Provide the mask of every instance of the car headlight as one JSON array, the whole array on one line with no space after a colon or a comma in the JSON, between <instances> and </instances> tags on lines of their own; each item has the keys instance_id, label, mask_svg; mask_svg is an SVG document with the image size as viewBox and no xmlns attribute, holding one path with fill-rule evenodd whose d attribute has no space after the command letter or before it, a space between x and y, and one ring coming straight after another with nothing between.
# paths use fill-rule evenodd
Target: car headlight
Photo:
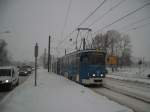
<instances>
[{"instance_id":1,"label":"car headlight","mask_svg":"<svg viewBox=\"0 0 150 112\"><path fill-rule=\"evenodd\" d=\"M6 83L10 82L8 81L10 80L5 80Z\"/></svg>"},{"instance_id":2,"label":"car headlight","mask_svg":"<svg viewBox=\"0 0 150 112\"><path fill-rule=\"evenodd\" d=\"M97 75L93 74L94 77Z\"/></svg>"},{"instance_id":3,"label":"car headlight","mask_svg":"<svg viewBox=\"0 0 150 112\"><path fill-rule=\"evenodd\" d=\"M99 76L103 77L105 75L102 74Z\"/></svg>"}]
</instances>

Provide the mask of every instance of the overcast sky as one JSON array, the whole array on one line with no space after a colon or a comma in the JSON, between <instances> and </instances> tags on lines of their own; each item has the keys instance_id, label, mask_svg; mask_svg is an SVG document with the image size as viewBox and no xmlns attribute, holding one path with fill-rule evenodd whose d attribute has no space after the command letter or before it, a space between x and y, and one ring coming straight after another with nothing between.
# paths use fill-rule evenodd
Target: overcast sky
<instances>
[{"instance_id":1,"label":"overcast sky","mask_svg":"<svg viewBox=\"0 0 150 112\"><path fill-rule=\"evenodd\" d=\"M8 49L13 56L15 60L34 60L34 46L37 41L39 44L40 56L44 52L44 48L48 48L48 35L52 35L52 53L56 55L60 55L59 52L64 53L64 48L69 48L76 46L70 46L69 39L70 38L66 38L63 44L62 43L58 50L53 49L59 45L60 45L60 41L64 39L76 26L100 4L104 0L71 0L71 5L65 27L64 25L67 13L68 5L70 0L0 0L0 37L6 40L8 44ZM117 30L125 34L129 34L131 38L133 56L140 57L145 57L146 60L150 60L150 18L138 23L131 25L132 23L141 19L150 17L150 5L149 5L134 14L111 26L100 32L105 32L112 29ZM146 3L150 2L149 0L126 0L120 5L116 9L109 13L91 27L94 32L108 24L112 23L114 21L141 6ZM84 23L81 27L87 27L95 20L101 16L112 7L122 0L107 0L105 4L92 16L88 20L88 21ZM71 37L71 38L75 39L76 31ZM2 33L8 30L11 32L9 33ZM137 27L137 29L133 30L134 27ZM64 31L63 35L60 34Z\"/></svg>"}]
</instances>

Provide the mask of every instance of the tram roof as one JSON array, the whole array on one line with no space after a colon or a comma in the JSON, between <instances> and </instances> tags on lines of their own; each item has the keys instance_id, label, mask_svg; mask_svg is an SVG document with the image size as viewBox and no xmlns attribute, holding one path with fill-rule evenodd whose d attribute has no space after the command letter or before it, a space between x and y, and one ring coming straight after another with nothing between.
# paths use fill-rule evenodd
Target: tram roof
<instances>
[{"instance_id":1,"label":"tram roof","mask_svg":"<svg viewBox=\"0 0 150 112\"><path fill-rule=\"evenodd\" d=\"M95 52L106 53L106 50L102 49L87 49L85 50L81 50L75 51L71 53L64 55L66 56L75 55L76 54L88 52Z\"/></svg>"}]
</instances>

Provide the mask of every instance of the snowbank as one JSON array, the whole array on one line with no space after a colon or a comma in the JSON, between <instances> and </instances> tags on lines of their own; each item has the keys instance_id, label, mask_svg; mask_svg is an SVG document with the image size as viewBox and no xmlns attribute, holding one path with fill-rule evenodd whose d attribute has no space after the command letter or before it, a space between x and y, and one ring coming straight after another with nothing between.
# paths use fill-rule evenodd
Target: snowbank
<instances>
[{"instance_id":1,"label":"snowbank","mask_svg":"<svg viewBox=\"0 0 150 112\"><path fill-rule=\"evenodd\" d=\"M149 84L150 84L150 79L143 79L137 78L133 78L129 77L131 78L127 77L119 76L115 74L111 75L107 75L106 77L112 78L116 79L129 81L142 83Z\"/></svg>"},{"instance_id":2,"label":"snowbank","mask_svg":"<svg viewBox=\"0 0 150 112\"><path fill-rule=\"evenodd\" d=\"M10 93L1 103L0 106L0 112L99 112L97 111L106 112L132 112L132 110L128 109L128 108L109 100L105 97L97 94L92 91L91 90L84 87L64 78L64 77L52 73L48 75L47 71L41 70L39 70L38 75L37 87L34 87L34 77L32 76L23 84Z\"/></svg>"},{"instance_id":3,"label":"snowbank","mask_svg":"<svg viewBox=\"0 0 150 112\"><path fill-rule=\"evenodd\" d=\"M114 72L113 73L109 67L108 71L109 69L109 72L107 76L108 77L117 79L121 80L132 81L141 83L150 84L150 80L147 76L149 73L150 75L150 68L146 67L148 68L142 68L140 69L136 67L126 68L128 67L120 69L118 67L118 70Z\"/></svg>"}]
</instances>

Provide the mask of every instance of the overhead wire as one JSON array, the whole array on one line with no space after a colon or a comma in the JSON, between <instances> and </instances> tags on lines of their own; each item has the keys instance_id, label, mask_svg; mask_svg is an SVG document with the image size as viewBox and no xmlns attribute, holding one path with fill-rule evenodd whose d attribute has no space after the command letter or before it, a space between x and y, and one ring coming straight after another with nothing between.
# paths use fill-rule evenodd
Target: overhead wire
<instances>
[{"instance_id":1,"label":"overhead wire","mask_svg":"<svg viewBox=\"0 0 150 112\"><path fill-rule=\"evenodd\" d=\"M117 4L112 7L101 16L92 22L88 27L90 27L99 21L103 18L109 13L115 9L127 0L121 0L121 1L117 3Z\"/></svg>"},{"instance_id":2,"label":"overhead wire","mask_svg":"<svg viewBox=\"0 0 150 112\"><path fill-rule=\"evenodd\" d=\"M67 21L69 16L69 13L71 8L72 0L69 0L68 6L65 18L64 24L62 29L61 36L63 38L64 33L66 25L67 25Z\"/></svg>"},{"instance_id":3,"label":"overhead wire","mask_svg":"<svg viewBox=\"0 0 150 112\"><path fill-rule=\"evenodd\" d=\"M117 23L129 16L133 14L147 6L150 5L150 1L149 3L147 3L136 9L121 17L113 22L109 24L94 32L94 34L98 32L103 30L104 29L109 27L116 23Z\"/></svg>"},{"instance_id":4,"label":"overhead wire","mask_svg":"<svg viewBox=\"0 0 150 112\"><path fill-rule=\"evenodd\" d=\"M104 5L104 3L108 0L104 0L101 4L97 5L99 6L95 8L95 10L90 13L86 18L82 20L80 24L77 26L79 27L85 23L97 10Z\"/></svg>"},{"instance_id":5,"label":"overhead wire","mask_svg":"<svg viewBox=\"0 0 150 112\"><path fill-rule=\"evenodd\" d=\"M70 32L68 36L66 36L63 40L59 42L59 45L63 43L66 39L67 38L71 36L76 30L76 29L86 22L100 7L102 7L107 0L103 0L103 2L102 3L98 5L99 6L95 8L86 18L81 21L79 25L76 26L78 27L74 27L76 28L71 31L73 32Z\"/></svg>"},{"instance_id":6,"label":"overhead wire","mask_svg":"<svg viewBox=\"0 0 150 112\"><path fill-rule=\"evenodd\" d=\"M117 8L123 3L127 0L121 0L121 1L116 4L117 5L111 6L112 7L101 16L92 22L88 27L90 27L102 19L108 14Z\"/></svg>"},{"instance_id":7,"label":"overhead wire","mask_svg":"<svg viewBox=\"0 0 150 112\"><path fill-rule=\"evenodd\" d=\"M61 36L62 39L64 36L65 27L66 27L69 15L70 9L71 9L72 1L73 0L69 0L68 6L65 18L64 24L62 29L61 33L60 37ZM58 45L56 48L58 52ZM61 43L61 42L62 41L58 42Z\"/></svg>"},{"instance_id":8,"label":"overhead wire","mask_svg":"<svg viewBox=\"0 0 150 112\"><path fill-rule=\"evenodd\" d=\"M122 26L124 27L117 29L120 30L125 29L130 26L132 26L136 24L138 24L149 19L150 19L150 15L149 17L146 17L139 20L133 22L125 26Z\"/></svg>"},{"instance_id":9,"label":"overhead wire","mask_svg":"<svg viewBox=\"0 0 150 112\"><path fill-rule=\"evenodd\" d=\"M137 12L138 11L144 8L144 7L146 7L146 6L150 5L150 2L149 2L145 4L140 7L132 11L132 12L130 12L127 14L114 21L115 21L101 28L102 28L93 33L95 33L109 27L112 25L124 19L127 17ZM96 10L97 8L94 10L94 13L92 13L86 17L85 19L78 25L79 26L85 23L84 22L86 22L90 16L92 16L97 10ZM61 44L66 38L70 37L70 35L72 35L77 30L75 29L71 33L69 33L69 35L66 37L64 40L61 41ZM119 2L117 5L114 6L119 6L123 1ZM106 2L106 0L104 0L102 3L103 5ZM113 7L111 8L112 9L112 8L116 8L116 7ZM99 6L102 6L102 5L99 5ZM105 1L105 2L104 1ZM103 2L104 2L104 3ZM110 10L109 10L110 11Z\"/></svg>"},{"instance_id":10,"label":"overhead wire","mask_svg":"<svg viewBox=\"0 0 150 112\"><path fill-rule=\"evenodd\" d=\"M139 26L131 28L132 29L128 29L127 31L124 32L128 32L132 30L136 30L146 26L150 25L150 23L145 23L147 24L143 24Z\"/></svg>"},{"instance_id":11,"label":"overhead wire","mask_svg":"<svg viewBox=\"0 0 150 112\"><path fill-rule=\"evenodd\" d=\"M99 21L103 18L109 13L118 7L127 0L121 0L121 1L116 4L117 5L111 6L112 7L101 16L92 22L88 27L89 28L90 27Z\"/></svg>"}]
</instances>

